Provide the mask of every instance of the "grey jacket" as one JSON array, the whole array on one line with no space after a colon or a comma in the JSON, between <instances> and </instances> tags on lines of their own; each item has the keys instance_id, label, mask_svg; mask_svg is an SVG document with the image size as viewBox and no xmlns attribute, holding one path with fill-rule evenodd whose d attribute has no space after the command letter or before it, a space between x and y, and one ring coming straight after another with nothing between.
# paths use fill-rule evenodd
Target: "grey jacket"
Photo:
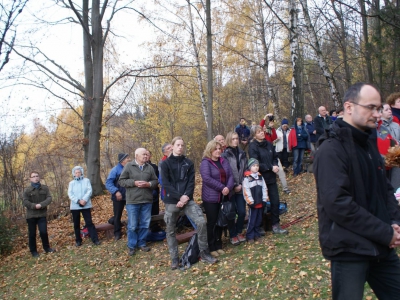
<instances>
[{"instance_id":1,"label":"grey jacket","mask_svg":"<svg viewBox=\"0 0 400 300\"><path fill-rule=\"evenodd\" d=\"M382 125L384 125L388 130L391 136L398 142L400 141L400 125L395 122L393 122L393 118L392 117L388 120L386 120L382 119Z\"/></svg>"},{"instance_id":2,"label":"grey jacket","mask_svg":"<svg viewBox=\"0 0 400 300\"><path fill-rule=\"evenodd\" d=\"M140 170L140 168L136 161L132 161L127 163L122 171L118 181L119 185L126 188L126 204L134 204L153 203L153 197L152 190L158 187L158 180L156 175L152 166L146 163L143 167L143 170ZM140 188L135 186L135 181L146 181L150 183L150 188Z\"/></svg>"}]
</instances>

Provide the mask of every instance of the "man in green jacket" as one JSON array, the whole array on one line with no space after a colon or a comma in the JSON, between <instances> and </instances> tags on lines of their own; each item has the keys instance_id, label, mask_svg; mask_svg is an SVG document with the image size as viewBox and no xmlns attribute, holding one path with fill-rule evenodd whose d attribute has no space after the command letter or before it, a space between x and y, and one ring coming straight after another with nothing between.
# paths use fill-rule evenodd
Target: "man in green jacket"
<instances>
[{"instance_id":1,"label":"man in green jacket","mask_svg":"<svg viewBox=\"0 0 400 300\"><path fill-rule=\"evenodd\" d=\"M23 204L27 209L27 213L26 217L28 226L29 246L30 251L33 257L40 257L37 251L36 238L36 227L38 227L43 247L46 253L56 252L56 250L51 248L49 242L47 228L47 206L51 203L52 199L48 186L40 184L40 177L38 172L31 172L30 177L31 185L24 190L23 199Z\"/></svg>"},{"instance_id":2,"label":"man in green jacket","mask_svg":"<svg viewBox=\"0 0 400 300\"><path fill-rule=\"evenodd\" d=\"M151 211L153 200L153 195L152 190L158 187L158 180L153 168L151 165L147 164L147 160L148 154L146 149L142 148L138 148L135 152L135 160L127 163L122 171L118 182L120 186L126 188L126 208L128 215L128 220L127 235L128 241L127 245L129 250L129 256L134 255L136 247L145 252L150 251L150 248L146 246L146 239L151 219Z\"/></svg>"}]
</instances>

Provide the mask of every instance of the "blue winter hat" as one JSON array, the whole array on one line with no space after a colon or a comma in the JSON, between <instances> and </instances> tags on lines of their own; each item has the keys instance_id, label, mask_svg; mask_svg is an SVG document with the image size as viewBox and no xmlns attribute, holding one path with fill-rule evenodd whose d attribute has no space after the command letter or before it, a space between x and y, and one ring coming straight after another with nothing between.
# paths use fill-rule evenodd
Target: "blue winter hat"
<instances>
[{"instance_id":1,"label":"blue winter hat","mask_svg":"<svg viewBox=\"0 0 400 300\"><path fill-rule=\"evenodd\" d=\"M281 124L282 125L286 125L284 124L288 125L288 120L285 118L283 118Z\"/></svg>"},{"instance_id":2,"label":"blue winter hat","mask_svg":"<svg viewBox=\"0 0 400 300\"><path fill-rule=\"evenodd\" d=\"M248 168L250 171L251 166L255 164L259 165L259 161L258 160L254 158L250 158L248 162Z\"/></svg>"},{"instance_id":3,"label":"blue winter hat","mask_svg":"<svg viewBox=\"0 0 400 300\"><path fill-rule=\"evenodd\" d=\"M118 156L118 162L121 163L125 158L129 156L128 154L123 153L119 153Z\"/></svg>"}]
</instances>

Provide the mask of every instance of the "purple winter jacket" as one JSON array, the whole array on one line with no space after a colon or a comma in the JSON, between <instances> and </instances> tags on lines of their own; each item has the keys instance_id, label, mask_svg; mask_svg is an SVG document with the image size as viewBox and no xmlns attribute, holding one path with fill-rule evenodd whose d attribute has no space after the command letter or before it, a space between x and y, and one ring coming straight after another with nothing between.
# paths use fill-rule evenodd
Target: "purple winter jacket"
<instances>
[{"instance_id":1,"label":"purple winter jacket","mask_svg":"<svg viewBox=\"0 0 400 300\"><path fill-rule=\"evenodd\" d=\"M220 197L222 190L226 187L230 190L229 197L233 194L234 180L231 168L229 163L226 159L220 158L221 164L226 173L226 185L222 184L221 181L219 168L217 166L211 159L204 157L200 165L200 172L202 179L202 201L212 203L216 203L220 202Z\"/></svg>"}]
</instances>

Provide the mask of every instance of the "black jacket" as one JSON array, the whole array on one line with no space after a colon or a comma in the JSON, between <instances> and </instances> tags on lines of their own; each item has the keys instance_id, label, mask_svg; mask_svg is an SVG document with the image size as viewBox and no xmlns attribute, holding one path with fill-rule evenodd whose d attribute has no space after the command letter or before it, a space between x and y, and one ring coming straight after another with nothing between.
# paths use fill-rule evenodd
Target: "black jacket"
<instances>
[{"instance_id":1,"label":"black jacket","mask_svg":"<svg viewBox=\"0 0 400 300\"><path fill-rule=\"evenodd\" d=\"M276 174L272 170L273 166L278 166L278 157L273 146L270 142L266 140L259 142L254 139L250 142L248 151L249 155L249 158L256 158L259 162L259 171L262 175L266 184L271 184L276 183Z\"/></svg>"},{"instance_id":2,"label":"black jacket","mask_svg":"<svg viewBox=\"0 0 400 300\"><path fill-rule=\"evenodd\" d=\"M329 128L329 126L333 123L331 118L328 116L325 117L325 119L319 115L314 118L314 125L316 132L316 140L318 140L321 135L324 134L325 130Z\"/></svg>"},{"instance_id":3,"label":"black jacket","mask_svg":"<svg viewBox=\"0 0 400 300\"><path fill-rule=\"evenodd\" d=\"M341 120L335 122L329 131L320 138L313 163L313 170L317 187L317 202L319 229L319 240L323 255L328 259L341 260L337 257L347 260L353 260L377 258L387 255L390 250L388 246L393 236L392 223L400 223L400 209L394 197L393 188L386 178L384 165L376 146L376 140L368 138L368 134L358 131L361 134L365 134L365 145L362 149L355 142L353 136L355 128ZM365 166L360 165L359 155L367 157L373 167L373 180L378 187L374 196L367 193L372 187L365 183L372 181L361 171ZM371 166L367 167L371 171ZM360 151L366 151L361 154Z\"/></svg>"},{"instance_id":4,"label":"black jacket","mask_svg":"<svg viewBox=\"0 0 400 300\"><path fill-rule=\"evenodd\" d=\"M174 156L172 153L166 160L161 163L161 177L162 183L166 193L164 197L163 201L168 204L176 204L179 202L181 195L187 195L191 201L193 198L195 183L195 171L193 162L184 156Z\"/></svg>"}]
</instances>

